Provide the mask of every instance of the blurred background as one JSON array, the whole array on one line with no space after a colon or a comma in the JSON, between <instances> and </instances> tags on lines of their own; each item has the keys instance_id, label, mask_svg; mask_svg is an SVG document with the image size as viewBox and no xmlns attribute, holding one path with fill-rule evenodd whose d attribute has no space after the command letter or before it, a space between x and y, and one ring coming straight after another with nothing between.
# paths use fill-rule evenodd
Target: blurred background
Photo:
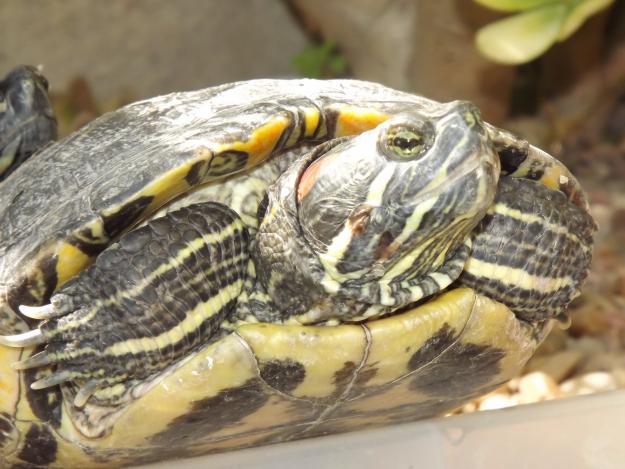
<instances>
[{"instance_id":1,"label":"blurred background","mask_svg":"<svg viewBox=\"0 0 625 469\"><path fill-rule=\"evenodd\" d=\"M486 120L515 132L558 157L577 174L591 196L593 213L600 226L592 269L585 291L572 308L572 325L567 330L556 328L522 375L504 387L462 409L468 412L625 387L625 0L235 0L109 0L1 0L0 5L0 75L20 64L41 65L49 81L62 135L71 132L98 115L132 101L169 92L201 88L232 81L265 77L350 77L374 81L441 100L468 99L479 105Z\"/></svg>"}]
</instances>

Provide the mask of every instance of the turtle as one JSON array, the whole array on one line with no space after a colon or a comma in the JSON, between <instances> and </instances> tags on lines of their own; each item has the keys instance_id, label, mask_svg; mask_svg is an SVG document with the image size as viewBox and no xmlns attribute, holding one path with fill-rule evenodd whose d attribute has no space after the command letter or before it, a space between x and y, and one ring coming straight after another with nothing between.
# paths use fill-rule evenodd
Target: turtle
<instances>
[{"instance_id":1,"label":"turtle","mask_svg":"<svg viewBox=\"0 0 625 469\"><path fill-rule=\"evenodd\" d=\"M20 66L15 68L0 81L0 181L7 177L10 173L35 152L51 142L57 139L57 122L48 97L49 83L38 68L30 66Z\"/></svg>"},{"instance_id":2,"label":"turtle","mask_svg":"<svg viewBox=\"0 0 625 469\"><path fill-rule=\"evenodd\" d=\"M6 467L117 467L349 431L441 415L506 382L520 370L556 322L565 322L567 305L577 295L587 274L596 227L582 186L561 162L515 135L485 122L476 107L465 100L442 103L375 83L356 80L258 79L146 99L106 114L27 159L0 184L0 332L0 456Z\"/></svg>"}]
</instances>

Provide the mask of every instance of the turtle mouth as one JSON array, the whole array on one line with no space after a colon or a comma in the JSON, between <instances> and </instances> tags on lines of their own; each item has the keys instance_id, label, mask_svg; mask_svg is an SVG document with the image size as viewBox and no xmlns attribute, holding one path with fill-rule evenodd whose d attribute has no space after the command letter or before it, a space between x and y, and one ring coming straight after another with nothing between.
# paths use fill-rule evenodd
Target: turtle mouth
<instances>
[{"instance_id":1,"label":"turtle mouth","mask_svg":"<svg viewBox=\"0 0 625 469\"><path fill-rule=\"evenodd\" d=\"M410 206L410 212L414 212L431 201L434 202L439 199L446 188L454 185L467 178L479 180L481 184L494 187L498 180L497 171L493 168L489 168L488 160L477 154L472 156L470 163L456 168L438 184L428 189L417 197ZM385 257L381 260L388 259L400 251L403 243L394 238L384 250ZM485 203L479 204L475 204L473 208L478 213L483 214L491 204L494 197L494 191L492 197L486 197ZM419 243L416 239L407 246L403 255L407 255L419 247ZM472 228L479 222L480 215L473 216L476 220ZM482 181L486 178L494 180ZM393 265L400 260L397 258ZM466 211L467 217L470 211Z\"/></svg>"}]
</instances>

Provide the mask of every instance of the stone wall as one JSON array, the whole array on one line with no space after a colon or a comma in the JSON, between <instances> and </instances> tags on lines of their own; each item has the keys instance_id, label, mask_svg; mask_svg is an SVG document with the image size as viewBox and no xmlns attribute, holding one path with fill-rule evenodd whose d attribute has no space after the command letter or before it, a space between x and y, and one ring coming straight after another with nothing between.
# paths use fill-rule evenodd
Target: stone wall
<instances>
[{"instance_id":1,"label":"stone wall","mask_svg":"<svg viewBox=\"0 0 625 469\"><path fill-rule=\"evenodd\" d=\"M307 46L307 38L281 1L264 0L1 0L0 5L0 76L19 63L41 64L54 89L64 89L71 80L78 76L84 77L91 86L98 100L108 100L123 92L129 92L134 98L147 97L172 91L194 89L231 81L261 77L294 76L295 70L291 64L293 56Z\"/></svg>"}]
</instances>

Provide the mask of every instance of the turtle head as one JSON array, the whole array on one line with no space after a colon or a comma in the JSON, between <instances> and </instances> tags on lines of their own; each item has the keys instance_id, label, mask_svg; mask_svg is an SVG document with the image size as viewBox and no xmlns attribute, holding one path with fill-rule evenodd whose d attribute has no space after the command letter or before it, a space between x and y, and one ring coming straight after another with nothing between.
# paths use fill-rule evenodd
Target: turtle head
<instances>
[{"instance_id":1,"label":"turtle head","mask_svg":"<svg viewBox=\"0 0 625 469\"><path fill-rule=\"evenodd\" d=\"M295 217L294 227L298 232L280 236L300 239L301 246L280 252L290 257L289 261L323 287L322 296L336 295L363 303L381 305L396 308L443 289L459 275L468 254L467 239L494 200L499 173L499 159L492 146L476 109L466 102L453 102L428 111L423 109L397 115L374 129L355 137L330 144L301 165L296 177L287 175L276 184L282 188L270 197L270 205L292 208L283 218ZM279 292L269 285L273 298ZM270 231L261 227L260 237ZM276 265L267 267L275 271Z\"/></svg>"},{"instance_id":2,"label":"turtle head","mask_svg":"<svg viewBox=\"0 0 625 469\"><path fill-rule=\"evenodd\" d=\"M466 239L493 201L499 172L499 159L490 146L477 111L471 104L461 102L448 104L433 115L417 112L398 115L371 131L333 148L309 166L299 180L297 195L299 221L304 237L318 256L329 276L340 282L348 280L367 281L390 280L397 275L419 277L439 269Z\"/></svg>"},{"instance_id":3,"label":"turtle head","mask_svg":"<svg viewBox=\"0 0 625 469\"><path fill-rule=\"evenodd\" d=\"M32 154L47 143L55 139L57 135L57 125L48 96L48 82L36 67L28 66L19 66L10 72L0 83L0 179L7 175Z\"/></svg>"}]
</instances>

